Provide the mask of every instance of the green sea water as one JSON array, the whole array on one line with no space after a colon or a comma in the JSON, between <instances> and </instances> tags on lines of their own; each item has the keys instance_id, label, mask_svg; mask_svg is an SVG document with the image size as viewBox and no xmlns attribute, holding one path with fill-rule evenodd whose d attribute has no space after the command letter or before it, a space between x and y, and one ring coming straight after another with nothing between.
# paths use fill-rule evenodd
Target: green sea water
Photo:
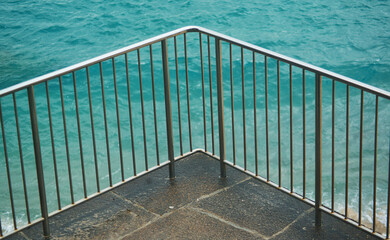
<instances>
[{"instance_id":1,"label":"green sea water","mask_svg":"<svg viewBox=\"0 0 390 240\"><path fill-rule=\"evenodd\" d=\"M216 2L202 1L114 1L63 1L4 1L0 7L0 89L6 88L12 85L186 25L199 25L338 73L389 91L390 69L390 4L386 1L301 1L297 2L223 1ZM245 51L246 126L248 170L254 171L254 148L258 150L260 176L266 176L264 57L256 55L258 146L254 146L252 75L252 54ZM12 95L1 99L17 221L20 226L27 222ZM188 57L191 111L192 142L194 148L205 148L203 140L203 118L199 39L197 34L188 34ZM363 220L368 223L372 222L374 130L375 96L366 93L364 98L363 173ZM39 217L40 211L26 91L15 94L21 132L22 154L24 161L32 219ZM346 86L336 82L335 165L335 209L344 212L346 150L345 146ZM54 141L60 187L61 207L71 203L59 86L58 79L48 82L54 132ZM65 109L73 185L75 201L83 198L82 175L72 74L63 77ZM388 101L379 99L379 109L377 215L382 224L386 219L389 150L390 114ZM97 191L87 85L85 70L76 71L76 78L88 195ZM35 86L47 194L50 213L58 208L51 141L48 120L45 84ZM107 158L108 154L105 135L99 67L91 66L90 72L100 185L101 189L109 186ZM360 102L360 90L350 89L349 207L357 212L358 200ZM302 71L293 67L293 134L294 190L302 195L303 144L302 139ZM115 104L112 61L102 63L106 98L110 156L114 183L121 181L117 118ZM332 84L329 79L323 79L323 202L330 207L331 195L331 128ZM288 66L281 63L281 129L282 186L290 187L290 113ZM125 60L123 56L115 59L118 88L125 178L133 173L128 110ZM307 198L314 198L314 74L306 74L306 188ZM149 167L157 164L157 154L155 140L149 49L141 49L141 57L148 157ZM136 53L130 53L128 62L130 70L137 172L143 171L145 167L138 68ZM269 58L269 79L270 177L273 182L278 182L278 164L276 62ZM241 61L240 48L233 48L233 77L237 165L244 166ZM158 141L160 162L167 160L164 104L160 45L153 45L156 88ZM233 161L229 62L228 45L224 44L222 50L224 79L227 159ZM178 39L179 83L182 119L184 152L190 152L186 103L185 67L183 36ZM0 214L3 231L7 232L13 229L3 146L1 140L0 181ZM176 83L172 39L168 42L173 108L175 155L180 153ZM215 140L215 152L218 156L217 110L215 71L211 70ZM207 150L212 151L210 90L206 88ZM203 40L205 81L208 85L207 39L204 35ZM215 68L214 45L211 41L211 66Z\"/></svg>"}]
</instances>

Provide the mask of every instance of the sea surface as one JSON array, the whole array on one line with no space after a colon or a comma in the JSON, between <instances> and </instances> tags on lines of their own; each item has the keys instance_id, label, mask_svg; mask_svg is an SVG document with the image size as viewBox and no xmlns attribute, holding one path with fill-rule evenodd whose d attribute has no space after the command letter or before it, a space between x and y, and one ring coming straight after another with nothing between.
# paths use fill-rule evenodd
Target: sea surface
<instances>
[{"instance_id":1,"label":"sea surface","mask_svg":"<svg viewBox=\"0 0 390 240\"><path fill-rule=\"evenodd\" d=\"M329 70L385 90L390 91L390 2L362 0L355 1L337 0L321 1L190 1L69 1L10 1L4 0L0 6L0 90L13 85L50 72L187 25L198 25ZM12 95L1 98L4 131L0 134L6 138L17 225L27 224L20 156L24 159L31 220L37 219L40 213L26 91L15 94L21 134L22 152L21 156L16 135L14 105ZM92 96L99 172L100 190L110 185L106 159L109 153L112 161L112 180L115 184L121 180L119 143L116 118L112 61L103 62L109 138L107 147L105 134L99 66L90 67ZM156 150L149 54L149 49L141 49L141 58L148 156L149 167L156 165L158 155L161 162L167 160L163 87L161 71L160 46L156 45L152 50L155 57L155 70L158 141L160 149ZM246 99L247 148L248 170L255 171L254 148L259 150L259 175L266 177L264 91L264 57L256 55L256 77L259 82L257 86L258 146L254 146L252 78L252 55L245 50L245 68L249 72L244 79L248 95ZM369 226L372 222L374 157L375 96L364 94L363 139L363 190L362 209L363 223ZM345 212L346 131L346 86L336 82L335 118L335 210L341 213ZM384 226L386 220L389 159L390 102L379 98L377 206L377 221ZM199 35L188 34L188 55L193 148L205 148L203 138L201 73L199 55ZM53 121L55 151L60 189L61 208L71 203L70 190L58 78L48 83ZM75 104L73 78L71 74L63 77L65 112L75 201L84 198ZM46 85L40 84L35 89L47 195L50 213L59 207L55 183L55 175L46 100ZM87 185L87 196L96 192L95 159L93 149L85 70L75 72ZM360 91L351 87L350 95L349 200L348 205L351 214L358 211L359 161ZM302 93L302 70L293 68L293 133L294 191L303 194ZM323 202L329 208L331 203L331 128L332 82L324 78L323 101ZM308 73L306 83L306 159L306 196L314 200L314 76ZM146 169L145 165L137 56L135 52L128 55L132 94L135 148L138 173ZM133 171L132 162L124 56L116 60L125 177L130 177ZM290 187L290 138L288 65L281 64L282 187ZM270 180L278 182L278 157L276 83L276 62L269 59ZM233 48L233 71L236 154L237 164L243 167L242 89L240 48ZM1 141L0 166L0 214L3 231L8 232L14 229L9 193L3 140ZM190 152L187 115L183 47L183 36L178 37L180 80L179 86L182 115L183 152ZM228 49L226 43L222 48L225 92L227 155L228 161L233 161ZM215 154L218 154L218 137L215 71L211 70L213 103L210 103L210 91L206 89L207 149L212 152L211 117L210 105L214 107ZM209 78L206 36L203 36L204 74L207 85ZM173 114L175 127L178 123L176 83L172 83ZM181 153L177 126L174 131L175 155ZM170 53L171 79L175 82L174 59ZM215 59L212 47L211 59L215 68ZM171 54L174 41L168 41Z\"/></svg>"}]
</instances>

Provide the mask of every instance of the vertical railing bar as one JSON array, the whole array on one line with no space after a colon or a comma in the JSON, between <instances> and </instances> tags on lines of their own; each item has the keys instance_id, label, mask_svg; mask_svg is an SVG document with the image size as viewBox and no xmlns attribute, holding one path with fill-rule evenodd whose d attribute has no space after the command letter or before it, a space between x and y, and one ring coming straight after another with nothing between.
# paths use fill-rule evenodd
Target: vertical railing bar
<instances>
[{"instance_id":1,"label":"vertical railing bar","mask_svg":"<svg viewBox=\"0 0 390 240\"><path fill-rule=\"evenodd\" d=\"M389 237L389 230L390 224L389 226L390 220L390 188L390 138L389 140L389 152L388 167L388 188L387 197L388 195L387 202L387 214L386 231L386 239L390 238Z\"/></svg>"},{"instance_id":2,"label":"vertical railing bar","mask_svg":"<svg viewBox=\"0 0 390 240\"><path fill-rule=\"evenodd\" d=\"M66 116L64 104L63 91L62 80L62 76L59 76L59 82L61 101L62 112L63 118L64 136L66 152L67 160L68 173L70 189L71 201L72 204L74 204L74 200L73 187L71 170L70 157L69 150L69 146L67 134L66 120Z\"/></svg>"},{"instance_id":3,"label":"vertical railing bar","mask_svg":"<svg viewBox=\"0 0 390 240\"><path fill-rule=\"evenodd\" d=\"M202 39L202 35L203 34L199 33L199 39L200 51L201 69L202 88L202 92L203 110L203 116L204 134L204 142L205 150L207 153L207 134L206 119L206 115L205 96L205 83L204 79L203 56Z\"/></svg>"},{"instance_id":4,"label":"vertical railing bar","mask_svg":"<svg viewBox=\"0 0 390 240\"><path fill-rule=\"evenodd\" d=\"M96 147L95 130L94 125L93 112L92 105L91 92L90 81L89 68L87 67L86 66L87 83L88 91L89 105L90 115L91 125L91 129L93 145L94 157L95 171L97 188L97 192L100 192L99 173L98 170L98 163Z\"/></svg>"},{"instance_id":5,"label":"vertical railing bar","mask_svg":"<svg viewBox=\"0 0 390 240\"><path fill-rule=\"evenodd\" d=\"M334 210L334 196L335 184L334 180L335 176L335 81L336 80L332 79L332 158L332 172L331 189L332 187L331 193L332 197L331 202L331 211L333 214Z\"/></svg>"},{"instance_id":6,"label":"vertical railing bar","mask_svg":"<svg viewBox=\"0 0 390 240\"><path fill-rule=\"evenodd\" d=\"M280 62L281 61L277 60L277 96L278 114L278 183L279 181L278 186L281 187L281 180L282 182L281 175L281 138L280 119Z\"/></svg>"},{"instance_id":7,"label":"vertical railing bar","mask_svg":"<svg viewBox=\"0 0 390 240\"><path fill-rule=\"evenodd\" d=\"M121 177L123 182L125 178L124 173L123 157L121 136L120 117L118 101L118 95L117 84L116 73L115 62L115 58L112 58L113 75L114 85L115 97L116 111L117 123L118 131L118 135L119 153L120 157Z\"/></svg>"},{"instance_id":8,"label":"vertical railing bar","mask_svg":"<svg viewBox=\"0 0 390 240\"><path fill-rule=\"evenodd\" d=\"M225 159L226 161L225 144L225 136L224 113L223 90L222 67L221 42L221 39L215 38L215 46L216 66L217 84L218 106L218 119L219 137L219 141L220 163L220 177L222 178L226 178L226 166L224 162Z\"/></svg>"},{"instance_id":9,"label":"vertical railing bar","mask_svg":"<svg viewBox=\"0 0 390 240\"><path fill-rule=\"evenodd\" d=\"M290 192L293 193L293 151L293 93L292 89L293 85L292 78L292 66L290 63L289 67L289 71L290 87L290 188L291 188Z\"/></svg>"},{"instance_id":10,"label":"vertical railing bar","mask_svg":"<svg viewBox=\"0 0 390 240\"><path fill-rule=\"evenodd\" d=\"M322 194L322 82L322 78L320 74L316 73L315 76L315 135L315 226L317 227L321 226L321 216Z\"/></svg>"},{"instance_id":11,"label":"vertical railing bar","mask_svg":"<svg viewBox=\"0 0 390 240\"><path fill-rule=\"evenodd\" d=\"M48 113L50 132L51 142L53 158L53 162L55 178L56 191L57 197L58 206L58 210L61 210L61 202L59 186L58 177L57 165L55 149L54 138L54 134L52 124L51 108L50 103L50 99L48 83L47 81L45 82L47 101L48 109Z\"/></svg>"},{"instance_id":12,"label":"vertical railing bar","mask_svg":"<svg viewBox=\"0 0 390 240\"><path fill-rule=\"evenodd\" d=\"M267 181L269 181L270 174L269 173L269 140L268 121L268 64L268 60L267 56L264 56L265 80L265 94L264 92L265 98L265 112L266 136L266 159L267 177Z\"/></svg>"},{"instance_id":13,"label":"vertical railing bar","mask_svg":"<svg viewBox=\"0 0 390 240\"><path fill-rule=\"evenodd\" d=\"M303 199L307 198L306 197L306 114L305 107L306 109L305 96L305 69L302 69L302 114L302 127L303 131L302 135L303 155Z\"/></svg>"},{"instance_id":14,"label":"vertical railing bar","mask_svg":"<svg viewBox=\"0 0 390 240\"><path fill-rule=\"evenodd\" d=\"M241 68L242 86L242 94L243 118L243 134L244 152L244 169L247 170L247 161L246 142L246 127L245 104L245 86L244 67L244 55L243 48L241 48Z\"/></svg>"},{"instance_id":15,"label":"vertical railing bar","mask_svg":"<svg viewBox=\"0 0 390 240\"><path fill-rule=\"evenodd\" d=\"M378 140L377 142L378 130L378 96L376 95L375 115L375 129L374 148L374 174L373 193L373 232L377 231L376 230L376 199L377 189L376 191L377 185L377 146Z\"/></svg>"},{"instance_id":16,"label":"vertical railing bar","mask_svg":"<svg viewBox=\"0 0 390 240\"><path fill-rule=\"evenodd\" d=\"M140 92L141 106L142 120L144 145L145 163L145 168L147 172L148 170L148 161L147 152L146 133L145 121L144 106L143 92L142 83L142 77L141 64L140 55L140 51L138 48L137 51L138 64L139 78Z\"/></svg>"},{"instance_id":17,"label":"vertical railing bar","mask_svg":"<svg viewBox=\"0 0 390 240\"><path fill-rule=\"evenodd\" d=\"M212 141L212 153L215 154L215 149L214 130L214 125L213 112L213 108L212 87L212 79L211 66L211 62L210 43L210 37L208 34L207 38L208 50L208 58L209 76L209 81L210 99L210 103L211 119L211 123Z\"/></svg>"},{"instance_id":18,"label":"vertical railing bar","mask_svg":"<svg viewBox=\"0 0 390 240\"><path fill-rule=\"evenodd\" d=\"M104 117L105 131L106 144L107 154L108 171L109 175L109 184L111 188L112 186L112 180L111 163L109 145L108 126L107 121L106 106L105 99L104 86L103 71L102 66L102 62L99 62L100 71L101 83L102 96L103 108Z\"/></svg>"},{"instance_id":19,"label":"vertical railing bar","mask_svg":"<svg viewBox=\"0 0 390 240\"><path fill-rule=\"evenodd\" d=\"M348 217L348 187L349 161L349 85L347 85L346 88L346 169L345 174L346 178L345 180L346 184L345 195L345 219L349 218Z\"/></svg>"},{"instance_id":20,"label":"vertical railing bar","mask_svg":"<svg viewBox=\"0 0 390 240\"><path fill-rule=\"evenodd\" d=\"M11 208L13 221L14 229L17 230L17 225L15 211L13 194L12 187L10 171L9 166L9 161L7 147L5 134L3 116L2 111L1 100L0 102L0 118L2 134L3 144L4 153L6 168L8 183L9 192Z\"/></svg>"},{"instance_id":21,"label":"vertical railing bar","mask_svg":"<svg viewBox=\"0 0 390 240\"><path fill-rule=\"evenodd\" d=\"M0 237L4 236L3 235L3 231L2 228L1 217L0 220Z\"/></svg>"},{"instance_id":22,"label":"vertical railing bar","mask_svg":"<svg viewBox=\"0 0 390 240\"><path fill-rule=\"evenodd\" d=\"M161 41L162 57L163 66L164 84L164 88L166 116L167 141L168 147L168 157L170 162L169 165L169 175L170 179L174 179L175 177L174 152L173 139L172 120L171 101L170 90L169 67L168 55L167 44L167 40L165 39Z\"/></svg>"},{"instance_id":23,"label":"vertical railing bar","mask_svg":"<svg viewBox=\"0 0 390 240\"><path fill-rule=\"evenodd\" d=\"M180 144L180 154L183 155L183 151L182 134L181 115L180 98L180 93L179 88L180 90L179 81L179 72L178 65L177 46L177 40L175 35L174 40L175 59L176 76L177 94L178 113L179 132Z\"/></svg>"},{"instance_id":24,"label":"vertical railing bar","mask_svg":"<svg viewBox=\"0 0 390 240\"><path fill-rule=\"evenodd\" d=\"M32 133L34 147L34 151L36 167L38 185L40 205L41 211L41 216L43 219L42 225L43 229L43 234L45 238L48 238L50 234L48 214L45 187L43 168L41 152L41 148L39 139L39 135L37 115L36 108L34 92L34 86L32 85L27 88L29 105L30 117ZM0 116L1 114L1 108L0 110ZM0 123L3 125L3 122ZM2 116L1 119L2 121Z\"/></svg>"},{"instance_id":25,"label":"vertical railing bar","mask_svg":"<svg viewBox=\"0 0 390 240\"><path fill-rule=\"evenodd\" d=\"M229 43L229 47L230 73L230 78L231 96L231 107L232 133L233 154L233 162L234 166L236 164L235 137L235 130L234 111L234 100L233 81L233 72L232 53L232 45L233 44Z\"/></svg>"},{"instance_id":26,"label":"vertical railing bar","mask_svg":"<svg viewBox=\"0 0 390 240\"><path fill-rule=\"evenodd\" d=\"M256 67L255 52L252 52L253 62L253 88L254 114L254 128L255 146L255 171L257 177L258 175L258 163L257 138L257 116L256 97Z\"/></svg>"},{"instance_id":27,"label":"vertical railing bar","mask_svg":"<svg viewBox=\"0 0 390 240\"><path fill-rule=\"evenodd\" d=\"M153 99L153 104L154 120L155 136L156 150L157 164L159 167L160 163L159 152L158 137L157 118L156 110L156 106L155 87L154 75L153 60L153 56L152 45L149 45L150 54L151 70L152 89Z\"/></svg>"},{"instance_id":28,"label":"vertical railing bar","mask_svg":"<svg viewBox=\"0 0 390 240\"><path fill-rule=\"evenodd\" d=\"M186 81L186 87L187 101L187 105L188 121L189 135L190 151L192 151L192 135L191 126L190 107L190 103L189 88L189 84L188 69L188 65L187 50L187 46L186 33L184 33L184 45L185 59L185 63Z\"/></svg>"},{"instance_id":29,"label":"vertical railing bar","mask_svg":"<svg viewBox=\"0 0 390 240\"><path fill-rule=\"evenodd\" d=\"M136 176L137 174L136 169L135 152L134 141L133 126L132 117L131 100L131 96L130 85L129 74L128 61L128 57L127 53L125 53L125 57L126 73L127 86L128 96L129 114L130 129L131 139L132 154L133 168L133 175Z\"/></svg>"},{"instance_id":30,"label":"vertical railing bar","mask_svg":"<svg viewBox=\"0 0 390 240\"><path fill-rule=\"evenodd\" d=\"M18 144L20 159L21 168L23 187L25 199L26 212L27 216L28 223L31 223L30 216L28 199L26 181L25 177L24 164L23 155L21 142L20 133L19 122L17 110L17 104L16 100L15 93L12 93L14 106L15 118L17 134ZM58 192L58 184L57 186L57 194Z\"/></svg>"},{"instance_id":31,"label":"vertical railing bar","mask_svg":"<svg viewBox=\"0 0 390 240\"><path fill-rule=\"evenodd\" d=\"M361 226L361 222L362 204L362 180L363 156L363 117L364 97L364 92L365 91L361 90L361 98L360 117L360 138L359 157L359 207L358 222L359 226Z\"/></svg>"},{"instance_id":32,"label":"vertical railing bar","mask_svg":"<svg viewBox=\"0 0 390 240\"><path fill-rule=\"evenodd\" d=\"M78 100L77 93L76 80L75 73L74 71L72 72L73 80L74 94L76 110L77 125L78 131L78 135L80 152L81 166L82 174L83 186L84 194L84 198L87 198L87 189L86 184L85 171L83 153L82 140L81 133L80 118L79 113Z\"/></svg>"}]
</instances>

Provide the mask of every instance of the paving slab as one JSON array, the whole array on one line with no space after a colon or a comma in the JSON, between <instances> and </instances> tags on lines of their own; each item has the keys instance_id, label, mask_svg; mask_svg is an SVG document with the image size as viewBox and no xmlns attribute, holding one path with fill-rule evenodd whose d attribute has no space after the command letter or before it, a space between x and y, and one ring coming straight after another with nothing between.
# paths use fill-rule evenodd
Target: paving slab
<instances>
[{"instance_id":1,"label":"paving slab","mask_svg":"<svg viewBox=\"0 0 390 240\"><path fill-rule=\"evenodd\" d=\"M273 239L283 240L298 239L306 240L316 239L320 240L333 239L352 239L356 240L371 239L377 239L377 238L367 233L366 232L351 225L326 213L322 213L322 225L319 229L315 227L315 216L314 210L305 217L300 219L294 223L284 232L279 235L274 237Z\"/></svg>"},{"instance_id":2,"label":"paving slab","mask_svg":"<svg viewBox=\"0 0 390 240\"><path fill-rule=\"evenodd\" d=\"M224 179L219 178L220 167L218 162L207 155L202 153L195 153L181 160L176 163L176 177L173 181L168 178L168 170L164 168L153 173L143 176L138 180L122 186L114 190L114 192L133 201L148 210L157 214L162 215L168 212L172 211L171 207L179 208L195 200L201 196L234 184L249 177L231 168L227 169L228 178Z\"/></svg>"},{"instance_id":3,"label":"paving slab","mask_svg":"<svg viewBox=\"0 0 390 240\"><path fill-rule=\"evenodd\" d=\"M260 236L254 235L246 231L224 223L204 214L184 208L185 209L180 209L137 231L122 238L128 240L135 239L190 239L262 239Z\"/></svg>"},{"instance_id":4,"label":"paving slab","mask_svg":"<svg viewBox=\"0 0 390 240\"><path fill-rule=\"evenodd\" d=\"M206 210L220 216L227 220L255 231L268 237L270 237L283 229L300 216L306 214L312 207L279 191L272 187L255 179L250 179L234 186L222 192L211 197L197 202L195 206Z\"/></svg>"},{"instance_id":5,"label":"paving slab","mask_svg":"<svg viewBox=\"0 0 390 240\"><path fill-rule=\"evenodd\" d=\"M54 216L49 219L49 223L51 232L51 239L116 239L121 235L138 228L155 217L155 215L134 205L129 201L125 200L111 192L108 192ZM44 239L42 232L42 224L38 224L23 231L24 235L31 239ZM113 230L112 232L109 228Z\"/></svg>"}]
</instances>

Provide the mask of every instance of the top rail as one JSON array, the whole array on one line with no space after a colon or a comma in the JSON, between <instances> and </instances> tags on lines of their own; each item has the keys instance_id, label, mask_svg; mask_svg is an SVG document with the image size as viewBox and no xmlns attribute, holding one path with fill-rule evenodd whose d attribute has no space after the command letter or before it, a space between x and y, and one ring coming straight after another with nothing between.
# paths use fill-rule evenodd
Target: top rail
<instances>
[{"instance_id":1,"label":"top rail","mask_svg":"<svg viewBox=\"0 0 390 240\"><path fill-rule=\"evenodd\" d=\"M324 76L371 93L390 100L390 92L378 88L327 70L304 62L257 46L217 32L198 26L186 26L148 39L111 52L102 55L82 62L29 80L4 89L0 90L0 97L1 97L36 84L64 75L95 64L118 56L158 42L187 32L199 32L239 46L244 48L281 61Z\"/></svg>"},{"instance_id":2,"label":"top rail","mask_svg":"<svg viewBox=\"0 0 390 240\"><path fill-rule=\"evenodd\" d=\"M227 42L232 43L241 47L281 61L310 71L316 73L320 74L322 76L333 79L363 90L377 95L390 100L390 92L375 87L344 76L310 64L304 62L263 48L257 46L235 38L201 27L193 27L197 29L191 31L196 31L218 38Z\"/></svg>"},{"instance_id":3,"label":"top rail","mask_svg":"<svg viewBox=\"0 0 390 240\"><path fill-rule=\"evenodd\" d=\"M28 87L32 85L35 85L48 80L67 74L98 63L121 55L144 47L175 36L183 34L183 33L196 31L196 27L188 26L186 27L180 28L148 39L128 46L96 57L70 66L32 79L26 81L12 86L4 89L0 90L0 97L2 97L9 94Z\"/></svg>"}]
</instances>

